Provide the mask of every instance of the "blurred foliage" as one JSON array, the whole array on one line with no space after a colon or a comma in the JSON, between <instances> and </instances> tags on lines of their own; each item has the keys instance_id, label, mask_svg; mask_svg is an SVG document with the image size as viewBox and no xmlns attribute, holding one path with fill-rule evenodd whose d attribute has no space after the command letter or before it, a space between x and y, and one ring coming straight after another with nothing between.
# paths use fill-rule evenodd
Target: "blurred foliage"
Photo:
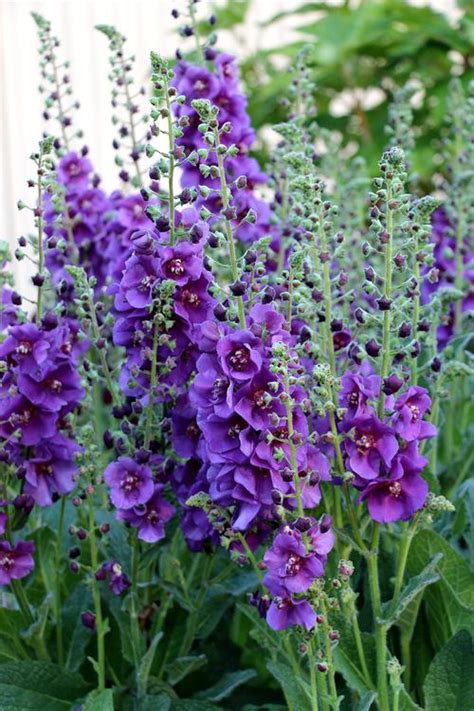
<instances>
[{"instance_id":1,"label":"blurred foliage","mask_svg":"<svg viewBox=\"0 0 474 711\"><path fill-rule=\"evenodd\" d=\"M437 143L441 136L450 79L455 75L460 76L464 85L474 78L474 1L458 0L454 19L427 6L416 7L403 0L360 0L335 4L323 2L309 2L271 17L263 26L281 28L281 45L268 50L260 50L241 61L242 78L248 90L250 112L255 129L285 118L285 112L280 103L292 78L286 69L294 61L299 50L305 45L312 45L308 63L313 69L320 126L341 132L345 143L355 142L372 171L388 141L384 128L387 122L389 106L397 89L410 81L419 90L414 94L416 148L413 154L413 168L428 189L437 160ZM251 3L239 0L216 5L217 29L231 29L244 20ZM296 30L298 39L289 43L285 42L288 27ZM264 161L269 149L264 140L261 157Z\"/></svg>"}]
</instances>

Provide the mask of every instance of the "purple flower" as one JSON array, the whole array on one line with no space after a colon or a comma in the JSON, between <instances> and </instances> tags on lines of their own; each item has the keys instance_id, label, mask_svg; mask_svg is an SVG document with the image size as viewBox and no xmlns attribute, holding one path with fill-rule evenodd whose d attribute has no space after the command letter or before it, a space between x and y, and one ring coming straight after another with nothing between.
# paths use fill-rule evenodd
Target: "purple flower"
<instances>
[{"instance_id":1,"label":"purple flower","mask_svg":"<svg viewBox=\"0 0 474 711\"><path fill-rule=\"evenodd\" d=\"M277 393L269 388L269 383L275 381L275 377L268 370L263 369L248 383L240 388L236 397L235 410L247 423L257 430L261 430L267 428L269 424L269 414L276 411L280 416L284 416L284 408L275 397Z\"/></svg>"},{"instance_id":2,"label":"purple flower","mask_svg":"<svg viewBox=\"0 0 474 711\"><path fill-rule=\"evenodd\" d=\"M342 386L340 394L340 402L341 406L347 408L348 414L351 418L358 417L369 414L370 408L366 405L369 400L375 400L378 398L380 391L381 378L373 373L371 366L366 361L355 373L347 372L342 376L341 381Z\"/></svg>"},{"instance_id":3,"label":"purple flower","mask_svg":"<svg viewBox=\"0 0 474 711\"><path fill-rule=\"evenodd\" d=\"M263 560L267 567L268 572L264 577L263 582L272 594L277 594L282 587L289 593L298 593L306 591L314 581L316 577L323 575L324 571L323 563L316 555L308 554L303 540L298 531L286 527L283 531L276 536L270 549L266 552Z\"/></svg>"},{"instance_id":4,"label":"purple flower","mask_svg":"<svg viewBox=\"0 0 474 711\"><path fill-rule=\"evenodd\" d=\"M8 515L5 513L0 513L0 535L2 535L5 533L7 521L8 521Z\"/></svg>"},{"instance_id":5,"label":"purple flower","mask_svg":"<svg viewBox=\"0 0 474 711\"><path fill-rule=\"evenodd\" d=\"M208 294L208 280L202 275L199 279L190 281L180 288L176 289L174 307L176 314L182 317L187 323L191 325L204 322L211 315L215 300Z\"/></svg>"},{"instance_id":6,"label":"purple flower","mask_svg":"<svg viewBox=\"0 0 474 711\"><path fill-rule=\"evenodd\" d=\"M34 567L34 561L32 555L35 549L34 543L30 541L18 541L15 545L11 545L8 541L2 540L0 543L0 585L5 585L11 582L12 579L21 579L30 573Z\"/></svg>"},{"instance_id":7,"label":"purple flower","mask_svg":"<svg viewBox=\"0 0 474 711\"><path fill-rule=\"evenodd\" d=\"M217 344L217 354L224 373L235 380L240 382L248 380L254 376L260 369L262 365L262 356L258 348L261 342L249 331L237 331L225 337Z\"/></svg>"},{"instance_id":8,"label":"purple flower","mask_svg":"<svg viewBox=\"0 0 474 711\"><path fill-rule=\"evenodd\" d=\"M430 438L435 436L437 432L436 427L430 422L423 421L423 417L431 405L431 400L425 389L419 386L410 386L407 391L397 398L395 405L395 414L393 418L393 426L395 431L408 442L415 440L420 440Z\"/></svg>"},{"instance_id":9,"label":"purple flower","mask_svg":"<svg viewBox=\"0 0 474 711\"><path fill-rule=\"evenodd\" d=\"M181 286L192 280L196 280L200 277L203 270L203 263L201 254L201 247L188 242L182 242L174 247L165 247L161 256L161 273L164 279L171 279Z\"/></svg>"},{"instance_id":10,"label":"purple flower","mask_svg":"<svg viewBox=\"0 0 474 711\"><path fill-rule=\"evenodd\" d=\"M127 510L118 512L117 518L125 521L134 528L138 528L138 538L148 543L154 543L165 537L165 525L172 517L175 511L174 507L161 496L162 486L156 484L153 496L146 503Z\"/></svg>"},{"instance_id":11,"label":"purple flower","mask_svg":"<svg viewBox=\"0 0 474 711\"><path fill-rule=\"evenodd\" d=\"M428 492L428 483L416 472L405 473L401 478L392 478L382 479L369 483L360 496L359 501L366 500L370 516L376 521L383 523L388 523L400 520L409 520L413 514L423 506Z\"/></svg>"},{"instance_id":12,"label":"purple flower","mask_svg":"<svg viewBox=\"0 0 474 711\"><path fill-rule=\"evenodd\" d=\"M110 499L116 508L126 510L145 503L151 498L154 492L154 484L151 470L148 466L140 464L128 457L120 457L117 461L110 463L107 467L104 473L104 479L110 488Z\"/></svg>"},{"instance_id":13,"label":"purple flower","mask_svg":"<svg viewBox=\"0 0 474 711\"><path fill-rule=\"evenodd\" d=\"M267 613L266 620L269 626L276 631L284 630L291 626L299 625L310 631L314 626L316 621L316 614L309 602L304 599L296 599L289 595L283 588L279 595L274 596Z\"/></svg>"},{"instance_id":14,"label":"purple flower","mask_svg":"<svg viewBox=\"0 0 474 711\"><path fill-rule=\"evenodd\" d=\"M126 267L120 285L124 297L126 301L131 306L139 309L148 307L151 303L152 299L153 288L158 280L159 268L159 260L155 258L139 255L141 256L132 256L127 262Z\"/></svg>"},{"instance_id":15,"label":"purple flower","mask_svg":"<svg viewBox=\"0 0 474 711\"><path fill-rule=\"evenodd\" d=\"M69 363L61 363L57 365L53 365L47 369L43 369L40 379L31 376L25 373L20 373L17 380L18 388L21 394L25 395L31 402L49 411L70 411L80 402L84 394L83 390L80 386L80 377L75 368Z\"/></svg>"},{"instance_id":16,"label":"purple flower","mask_svg":"<svg viewBox=\"0 0 474 711\"><path fill-rule=\"evenodd\" d=\"M393 458L398 450L397 440L391 428L381 422L374 414L354 419L351 424L354 429L353 439L345 439L345 445L350 469L356 474L364 479L375 479L379 476L381 463L389 468Z\"/></svg>"},{"instance_id":17,"label":"purple flower","mask_svg":"<svg viewBox=\"0 0 474 711\"><path fill-rule=\"evenodd\" d=\"M37 373L41 373L43 366L48 362L48 353L51 347L51 343L47 339L44 332L40 330L37 326L31 323L27 323L19 326L10 327L9 334L5 340L0 346L0 359L7 359L16 365L20 366L22 372Z\"/></svg>"},{"instance_id":18,"label":"purple flower","mask_svg":"<svg viewBox=\"0 0 474 711\"><path fill-rule=\"evenodd\" d=\"M118 213L118 218L121 224L126 228L132 230L137 230L151 228L153 225L151 221L147 216L145 211L146 207L146 204L142 197L139 195L131 195L121 200L119 204Z\"/></svg>"},{"instance_id":19,"label":"purple flower","mask_svg":"<svg viewBox=\"0 0 474 711\"><path fill-rule=\"evenodd\" d=\"M37 445L43 439L52 437L56 431L56 425L59 413L46 411L31 402L22 395L14 396L16 397L0 399L0 436L6 439L10 438L15 432L19 432L19 437L18 442L26 446L33 445Z\"/></svg>"},{"instance_id":20,"label":"purple flower","mask_svg":"<svg viewBox=\"0 0 474 711\"><path fill-rule=\"evenodd\" d=\"M80 447L75 442L57 434L52 440L43 440L35 449L33 456L25 461L26 470L24 492L32 497L38 506L50 506L53 502L52 495L55 493L64 495L72 491L75 485L74 478L77 468L74 459L74 454L80 451Z\"/></svg>"},{"instance_id":21,"label":"purple flower","mask_svg":"<svg viewBox=\"0 0 474 711\"><path fill-rule=\"evenodd\" d=\"M197 373L192 385L189 395L192 403L202 410L213 411L221 417L228 417L232 411L232 397L233 387L229 378L223 372L216 357L207 353L203 353L199 358L196 365Z\"/></svg>"},{"instance_id":22,"label":"purple flower","mask_svg":"<svg viewBox=\"0 0 474 711\"><path fill-rule=\"evenodd\" d=\"M103 564L100 570L96 574L96 578L99 580L108 578L109 587L113 594L117 596L129 588L131 584L127 576L124 572L120 564L116 561L108 561Z\"/></svg>"},{"instance_id":23,"label":"purple flower","mask_svg":"<svg viewBox=\"0 0 474 711\"><path fill-rule=\"evenodd\" d=\"M70 192L83 190L88 187L89 176L93 169L92 165L87 157L82 157L74 152L70 152L62 157L58 166L58 175L59 181L67 187Z\"/></svg>"}]
</instances>

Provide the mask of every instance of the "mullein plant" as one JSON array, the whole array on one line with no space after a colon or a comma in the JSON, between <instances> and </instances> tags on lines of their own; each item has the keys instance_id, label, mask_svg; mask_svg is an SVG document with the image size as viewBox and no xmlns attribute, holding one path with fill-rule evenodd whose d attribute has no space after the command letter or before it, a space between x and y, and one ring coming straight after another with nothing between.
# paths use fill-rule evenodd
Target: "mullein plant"
<instances>
[{"instance_id":1,"label":"mullein plant","mask_svg":"<svg viewBox=\"0 0 474 711\"><path fill-rule=\"evenodd\" d=\"M34 14L39 33L46 120L56 120L58 137L44 136L35 154L31 206L37 234L19 238L14 257L34 264L33 299L16 293L8 271L9 251L2 246L1 439L0 584L5 586L1 612L11 649L0 658L0 672L25 679L7 690L17 706L40 707L53 697L63 706L91 708L229 708L225 699L236 692L254 708L285 707L297 710L451 708L451 688L461 695L470 682L450 660L471 654L468 632L473 593L468 473L473 451L463 444L455 420L469 427L472 373L468 324L472 281L472 95L455 82L443 146L447 170L437 198L421 194L408 169L414 141L411 86L396 93L378 176L370 182L361 159L317 122L317 92L307 68L311 49L300 52L283 101L288 121L274 126L278 141L267 174L250 154L255 140L235 58L218 50L214 15L199 23L197 2L190 0L185 11L172 11L194 49L171 62L151 52L151 99L145 112L124 36L112 26L98 26L110 42L114 140L110 150L119 169L120 189L106 193L71 117L72 91L49 22ZM248 669L212 656L212 648L231 640ZM450 688L440 686L440 670L449 667ZM46 696L31 675L51 680ZM209 673L208 654L218 670Z\"/></svg>"}]
</instances>

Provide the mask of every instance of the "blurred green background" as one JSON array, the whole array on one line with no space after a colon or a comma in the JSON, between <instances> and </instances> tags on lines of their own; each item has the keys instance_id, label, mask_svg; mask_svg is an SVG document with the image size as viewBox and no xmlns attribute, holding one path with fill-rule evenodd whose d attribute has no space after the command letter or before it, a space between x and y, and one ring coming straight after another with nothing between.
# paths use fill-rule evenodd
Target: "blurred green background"
<instances>
[{"instance_id":1,"label":"blurred green background","mask_svg":"<svg viewBox=\"0 0 474 711\"><path fill-rule=\"evenodd\" d=\"M386 126L390 103L396 90L410 81L417 90L413 98L416 147L412 155L413 168L426 190L431 187L433 174L437 168L439 147L442 136L449 82L453 76L460 76L465 86L474 79L474 0L457 0L455 10L446 3L446 14L435 10L430 5L416 6L404 0L361 0L336 4L322 2L308 2L273 17L267 23L281 28L281 42L276 46L240 58L242 77L248 93L250 113L256 130L284 118L286 114L280 104L291 79L288 69L303 45L311 44L309 60L316 88L315 95L320 126L341 132L344 140L365 157L372 173L387 142ZM216 3L217 29L236 29L245 19L254 0L230 0L223 6ZM265 139L265 131L260 131L259 153L264 162L268 156L269 146ZM292 30L292 42L287 42L288 27Z\"/></svg>"}]
</instances>

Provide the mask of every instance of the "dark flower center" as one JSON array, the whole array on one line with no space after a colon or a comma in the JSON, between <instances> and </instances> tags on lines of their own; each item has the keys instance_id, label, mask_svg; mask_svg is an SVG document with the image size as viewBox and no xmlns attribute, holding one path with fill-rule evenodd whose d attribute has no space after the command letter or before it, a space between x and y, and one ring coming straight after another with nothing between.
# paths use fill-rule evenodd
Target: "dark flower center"
<instances>
[{"instance_id":1,"label":"dark flower center","mask_svg":"<svg viewBox=\"0 0 474 711\"><path fill-rule=\"evenodd\" d=\"M420 408L415 405L411 404L408 406L411 412L412 416L411 418L412 422L416 422L418 419L420 415Z\"/></svg>"},{"instance_id":2,"label":"dark flower center","mask_svg":"<svg viewBox=\"0 0 474 711\"><path fill-rule=\"evenodd\" d=\"M138 290L142 292L144 292L148 291L151 287L154 281L154 277L151 275L147 275L141 279L138 286Z\"/></svg>"},{"instance_id":3,"label":"dark flower center","mask_svg":"<svg viewBox=\"0 0 474 711\"><path fill-rule=\"evenodd\" d=\"M237 438L241 432L245 429L245 423L241 422L236 422L230 426L228 430L228 433L229 437L233 438Z\"/></svg>"},{"instance_id":4,"label":"dark flower center","mask_svg":"<svg viewBox=\"0 0 474 711\"><path fill-rule=\"evenodd\" d=\"M211 392L211 401L214 403L220 402L224 399L226 391L228 384L228 380L224 377L218 377L215 381L212 387Z\"/></svg>"},{"instance_id":5,"label":"dark flower center","mask_svg":"<svg viewBox=\"0 0 474 711\"><path fill-rule=\"evenodd\" d=\"M181 300L187 305L192 308L196 308L200 305L201 301L199 297L196 293L186 289L182 293Z\"/></svg>"},{"instance_id":6,"label":"dark flower center","mask_svg":"<svg viewBox=\"0 0 474 711\"><path fill-rule=\"evenodd\" d=\"M62 388L62 384L60 380L56 379L50 379L52 380L47 380L46 383L47 388L53 391L58 393L61 392Z\"/></svg>"},{"instance_id":7,"label":"dark flower center","mask_svg":"<svg viewBox=\"0 0 474 711\"><path fill-rule=\"evenodd\" d=\"M358 450L361 454L365 454L369 450L375 446L376 440L373 434L360 434L355 441Z\"/></svg>"},{"instance_id":8,"label":"dark flower center","mask_svg":"<svg viewBox=\"0 0 474 711\"><path fill-rule=\"evenodd\" d=\"M154 509L152 509L147 513L146 518L150 523L152 525L156 525L159 521L159 516L158 512Z\"/></svg>"},{"instance_id":9,"label":"dark flower center","mask_svg":"<svg viewBox=\"0 0 474 711\"><path fill-rule=\"evenodd\" d=\"M195 439L199 436L200 432L198 425L194 421L190 423L189 423L187 427L186 428L186 435L191 439Z\"/></svg>"},{"instance_id":10,"label":"dark flower center","mask_svg":"<svg viewBox=\"0 0 474 711\"><path fill-rule=\"evenodd\" d=\"M141 481L140 477L133 473L128 472L124 479L122 480L120 485L123 490L127 493L131 493L135 491L140 487Z\"/></svg>"},{"instance_id":11,"label":"dark flower center","mask_svg":"<svg viewBox=\"0 0 474 711\"><path fill-rule=\"evenodd\" d=\"M182 276L185 272L185 269L182 258L174 258L169 261L166 266L166 269L168 273L176 277Z\"/></svg>"},{"instance_id":12,"label":"dark flower center","mask_svg":"<svg viewBox=\"0 0 474 711\"><path fill-rule=\"evenodd\" d=\"M79 164L75 163L71 163L68 167L68 172L69 176L74 177L80 175L81 170Z\"/></svg>"},{"instance_id":13,"label":"dark flower center","mask_svg":"<svg viewBox=\"0 0 474 711\"><path fill-rule=\"evenodd\" d=\"M11 552L2 552L0 555L0 568L7 571L11 570L14 566L15 559Z\"/></svg>"},{"instance_id":14,"label":"dark flower center","mask_svg":"<svg viewBox=\"0 0 474 711\"><path fill-rule=\"evenodd\" d=\"M262 409L266 409L267 407L267 400L266 396L267 394L265 390L261 389L254 392L253 398L255 406Z\"/></svg>"},{"instance_id":15,"label":"dark flower center","mask_svg":"<svg viewBox=\"0 0 474 711\"><path fill-rule=\"evenodd\" d=\"M283 425L280 425L274 432L274 436L275 438L281 440L287 440L289 435L287 426Z\"/></svg>"},{"instance_id":16,"label":"dark flower center","mask_svg":"<svg viewBox=\"0 0 474 711\"><path fill-rule=\"evenodd\" d=\"M293 553L292 555L290 555L287 563L285 567L285 571L286 575L291 576L296 575L299 571L301 567L301 558Z\"/></svg>"},{"instance_id":17,"label":"dark flower center","mask_svg":"<svg viewBox=\"0 0 474 711\"><path fill-rule=\"evenodd\" d=\"M355 407L358 405L359 399L359 394L357 390L353 390L347 397L347 401L350 407Z\"/></svg>"},{"instance_id":18,"label":"dark flower center","mask_svg":"<svg viewBox=\"0 0 474 711\"><path fill-rule=\"evenodd\" d=\"M16 351L19 355L23 356L27 355L32 352L32 343L28 341L21 341L18 346L17 345Z\"/></svg>"},{"instance_id":19,"label":"dark flower center","mask_svg":"<svg viewBox=\"0 0 474 711\"><path fill-rule=\"evenodd\" d=\"M51 464L45 463L40 463L36 465L35 470L36 468L36 473L41 476L51 476L53 473L53 468Z\"/></svg>"},{"instance_id":20,"label":"dark flower center","mask_svg":"<svg viewBox=\"0 0 474 711\"><path fill-rule=\"evenodd\" d=\"M250 355L249 351L246 347L242 346L235 349L228 357L228 361L231 366L234 370L241 371L245 370L249 363L250 359Z\"/></svg>"},{"instance_id":21,"label":"dark flower center","mask_svg":"<svg viewBox=\"0 0 474 711\"><path fill-rule=\"evenodd\" d=\"M396 497L394 498L398 498L401 494L401 486L399 482L393 482L388 487L390 495Z\"/></svg>"}]
</instances>

